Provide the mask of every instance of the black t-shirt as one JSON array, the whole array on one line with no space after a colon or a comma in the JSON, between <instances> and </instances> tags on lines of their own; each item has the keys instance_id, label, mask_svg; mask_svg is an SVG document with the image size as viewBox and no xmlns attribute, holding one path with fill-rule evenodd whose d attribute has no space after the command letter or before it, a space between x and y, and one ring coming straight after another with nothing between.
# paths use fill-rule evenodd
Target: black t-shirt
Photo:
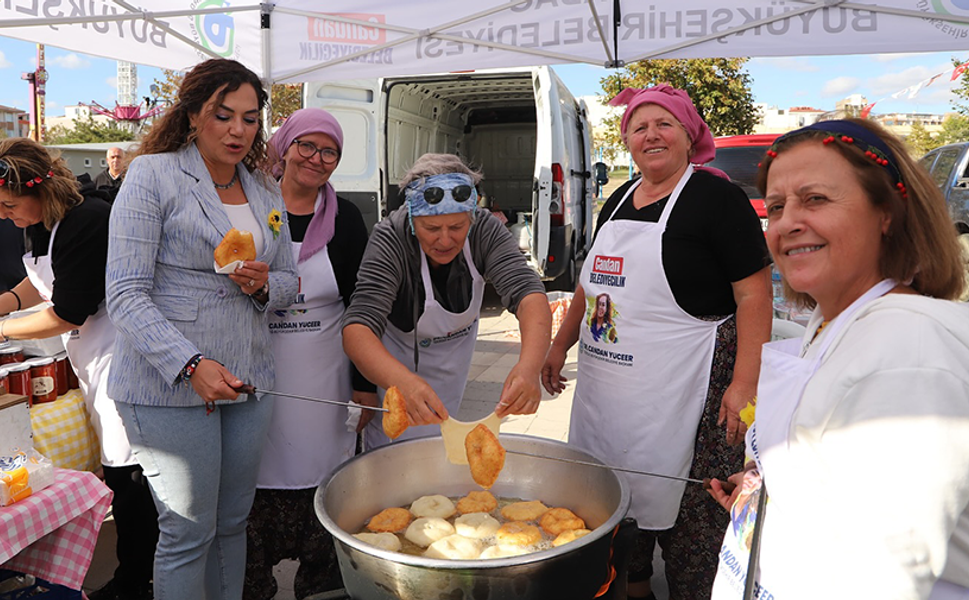
<instances>
[{"instance_id":1,"label":"black t-shirt","mask_svg":"<svg viewBox=\"0 0 969 600\"><path fill-rule=\"evenodd\" d=\"M51 255L54 283L52 296L53 310L58 317L77 326L82 325L89 316L94 315L105 298L105 275L108 241L108 227L110 206L101 195L86 187L81 190L85 200L68 211L58 225ZM41 223L26 228L32 254L38 257L47 255L51 233Z\"/></svg>"},{"instance_id":2,"label":"black t-shirt","mask_svg":"<svg viewBox=\"0 0 969 600\"><path fill-rule=\"evenodd\" d=\"M671 213L664 233L662 254L664 271L677 304L692 316L725 316L735 313L736 307L731 284L752 275L771 263L760 222L747 196L738 186L712 174L700 171L694 173L685 186ZM596 226L596 235L607 220L631 220L657 223L669 197L636 210L630 196L616 212L616 207L637 179L623 185L612 194L599 213Z\"/></svg>"}]
</instances>

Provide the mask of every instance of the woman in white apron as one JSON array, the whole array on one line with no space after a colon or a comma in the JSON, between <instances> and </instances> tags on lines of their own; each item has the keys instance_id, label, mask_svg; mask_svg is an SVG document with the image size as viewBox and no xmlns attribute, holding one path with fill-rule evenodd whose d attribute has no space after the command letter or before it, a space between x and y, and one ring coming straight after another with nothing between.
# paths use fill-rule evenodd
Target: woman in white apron
<instances>
[{"instance_id":1,"label":"woman in white apron","mask_svg":"<svg viewBox=\"0 0 969 600\"><path fill-rule=\"evenodd\" d=\"M299 275L300 289L294 305L271 313L269 323L275 361L276 390L307 396L377 406L375 387L360 376L342 350L341 326L343 315L355 285L355 278L367 240L367 230L360 212L353 203L337 197L329 178L338 165L343 147L343 131L333 115L321 109L312 108L295 111L269 141L270 160L281 185L293 242L292 251ZM355 454L356 434L374 413L365 410L357 427L347 429L347 411L338 407L279 396L276 400L259 471L256 494L247 529L248 541L245 600L268 600L278 591L272 568L283 558L300 561L293 588L297 599L343 587L331 537L315 517L314 496L317 486L326 481L335 467Z\"/></svg>"},{"instance_id":2,"label":"woman in white apron","mask_svg":"<svg viewBox=\"0 0 969 600\"><path fill-rule=\"evenodd\" d=\"M543 285L534 271L529 268L509 231L486 210L476 208L477 196L475 186L482 177L453 155L429 154L422 156L400 183L404 205L375 226L358 277L357 288L344 321L344 348L362 373L378 385L380 394L390 386L398 386L406 400L411 427L399 439L439 434L438 424L459 409L473 353L485 280L493 284L505 307L517 315L521 332L521 356L506 380L495 411L498 416L535 413L541 397L539 373L549 341L551 317ZM377 418L364 429L367 450L388 443Z\"/></svg>"},{"instance_id":3,"label":"woman in white apron","mask_svg":"<svg viewBox=\"0 0 969 600\"><path fill-rule=\"evenodd\" d=\"M119 561L114 580L91 598L150 598L153 558L158 533L156 511L141 469L132 454L125 431L105 384L112 360L116 332L106 314L104 299L104 266L106 261L109 206L88 179L81 186L62 160L52 158L45 148L24 137L0 141L0 216L27 230L30 248L23 258L28 277L12 290L0 295L0 314L45 303L51 305L29 316L2 322L3 338L30 339L63 335L70 360L76 372L91 420L101 442L101 459L105 481L114 493L112 505L118 535L117 554Z\"/></svg>"},{"instance_id":4,"label":"woman in white apron","mask_svg":"<svg viewBox=\"0 0 969 600\"><path fill-rule=\"evenodd\" d=\"M762 527L756 597L784 600L826 597L954 600L969 598L969 393L969 309L953 302L964 287L964 266L938 188L908 154L903 143L874 123L855 119L817 123L779 138L765 158L759 178L769 212L768 242L791 300L815 308L804 338L770 343L764 346L755 421L747 435L748 452L754 460L740 493L728 494L721 481L712 482L712 495L732 511L723 545L714 598L742 598L755 527ZM751 510L765 487L769 499L763 515Z\"/></svg>"},{"instance_id":5,"label":"woman in white apron","mask_svg":"<svg viewBox=\"0 0 969 600\"><path fill-rule=\"evenodd\" d=\"M742 448L727 445L742 438L737 413L755 395L759 347L769 336L771 314L766 249L756 216L744 192L718 175L690 165L713 160L713 136L684 92L663 85L645 90L627 90L614 101L629 104L620 126L626 143L644 177L619 189L600 212L598 231L566 319L551 348L543 375L548 391L561 392L564 380L560 375L569 347L580 343L577 379L568 441L589 451L608 464L664 474L699 478L733 472L742 462ZM626 477L632 493L630 512L642 531L631 559L629 597L650 597L649 577L655 541L662 545L671 598L693 599L709 596L725 519L700 489L669 480L639 476ZM609 333L599 325L601 309L611 311Z\"/></svg>"}]
</instances>

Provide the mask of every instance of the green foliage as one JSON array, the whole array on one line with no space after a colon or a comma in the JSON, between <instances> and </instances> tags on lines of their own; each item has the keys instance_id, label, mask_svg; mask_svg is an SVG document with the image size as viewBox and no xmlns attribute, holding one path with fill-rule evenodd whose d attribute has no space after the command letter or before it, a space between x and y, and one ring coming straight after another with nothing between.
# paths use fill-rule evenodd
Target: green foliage
<instances>
[{"instance_id":1,"label":"green foliage","mask_svg":"<svg viewBox=\"0 0 969 600\"><path fill-rule=\"evenodd\" d=\"M76 120L74 129L70 130L62 126L58 126L48 130L45 143L53 145L68 144L131 141L136 137L134 133L121 127L114 121L104 124L98 123L89 116L84 120Z\"/></svg>"},{"instance_id":2,"label":"green foliage","mask_svg":"<svg viewBox=\"0 0 969 600\"><path fill-rule=\"evenodd\" d=\"M916 158L920 157L933 148L939 145L932 135L927 131L922 122L918 121L914 121L912 125L910 133L905 140L906 145L911 155Z\"/></svg>"},{"instance_id":3,"label":"green foliage","mask_svg":"<svg viewBox=\"0 0 969 600\"><path fill-rule=\"evenodd\" d=\"M941 132L936 137L936 147L942 145L958 142L969 141L969 116L950 114L943 120Z\"/></svg>"},{"instance_id":4,"label":"green foliage","mask_svg":"<svg viewBox=\"0 0 969 600\"><path fill-rule=\"evenodd\" d=\"M952 106L960 115L969 116L969 70L964 70L960 76L959 81L957 86L952 88L952 92L964 102L959 102L955 100L951 101ZM951 58L954 67L958 67L964 62L960 59L956 58Z\"/></svg>"},{"instance_id":5,"label":"green foliage","mask_svg":"<svg viewBox=\"0 0 969 600\"><path fill-rule=\"evenodd\" d=\"M279 126L291 114L302 107L302 84L279 84L272 86L270 101L273 126ZM164 80L155 79L154 83L159 89L158 100L170 104L174 102L177 96L184 74L173 70L163 69Z\"/></svg>"}]
</instances>

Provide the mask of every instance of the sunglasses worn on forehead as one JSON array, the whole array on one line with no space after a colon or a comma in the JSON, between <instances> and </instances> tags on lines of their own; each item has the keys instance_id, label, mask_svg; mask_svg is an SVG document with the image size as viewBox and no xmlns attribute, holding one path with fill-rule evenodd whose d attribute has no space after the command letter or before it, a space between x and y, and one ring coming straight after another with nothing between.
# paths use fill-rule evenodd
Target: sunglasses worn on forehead
<instances>
[{"instance_id":1,"label":"sunglasses worn on forehead","mask_svg":"<svg viewBox=\"0 0 969 600\"><path fill-rule=\"evenodd\" d=\"M435 205L439 203L444 199L446 190L440 187L435 186L426 188L423 193L425 201L431 205ZM464 202L470 199L473 194L473 187L469 185L459 185L450 189L451 195L456 202Z\"/></svg>"}]
</instances>

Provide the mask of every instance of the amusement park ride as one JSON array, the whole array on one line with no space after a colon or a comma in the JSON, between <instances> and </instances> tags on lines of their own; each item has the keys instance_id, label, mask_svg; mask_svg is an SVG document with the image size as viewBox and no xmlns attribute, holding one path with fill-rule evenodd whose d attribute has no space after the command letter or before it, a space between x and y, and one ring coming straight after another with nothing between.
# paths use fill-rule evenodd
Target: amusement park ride
<instances>
[{"instance_id":1,"label":"amusement park ride","mask_svg":"<svg viewBox=\"0 0 969 600\"><path fill-rule=\"evenodd\" d=\"M46 133L45 118L45 85L48 78L48 74L45 68L45 56L43 44L37 44L37 68L34 72L22 73L22 79L29 81L31 102L29 111L30 131L30 137L36 141L43 141Z\"/></svg>"}]
</instances>

